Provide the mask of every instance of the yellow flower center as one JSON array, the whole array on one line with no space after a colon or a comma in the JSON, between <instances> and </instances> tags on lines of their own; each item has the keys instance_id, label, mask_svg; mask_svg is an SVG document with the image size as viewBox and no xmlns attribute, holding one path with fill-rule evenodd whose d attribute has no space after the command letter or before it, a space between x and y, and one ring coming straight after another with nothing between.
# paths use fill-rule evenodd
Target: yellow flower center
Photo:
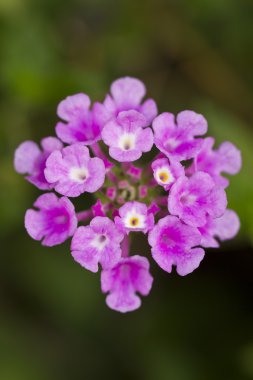
<instances>
[{"instance_id":1,"label":"yellow flower center","mask_svg":"<svg viewBox=\"0 0 253 380\"><path fill-rule=\"evenodd\" d=\"M135 217L132 217L130 220L130 225L134 227L138 226L139 222L139 218Z\"/></svg>"},{"instance_id":2,"label":"yellow flower center","mask_svg":"<svg viewBox=\"0 0 253 380\"><path fill-rule=\"evenodd\" d=\"M165 172L161 172L160 174L159 172L159 178L161 182L168 182L169 178L169 174Z\"/></svg>"}]
</instances>

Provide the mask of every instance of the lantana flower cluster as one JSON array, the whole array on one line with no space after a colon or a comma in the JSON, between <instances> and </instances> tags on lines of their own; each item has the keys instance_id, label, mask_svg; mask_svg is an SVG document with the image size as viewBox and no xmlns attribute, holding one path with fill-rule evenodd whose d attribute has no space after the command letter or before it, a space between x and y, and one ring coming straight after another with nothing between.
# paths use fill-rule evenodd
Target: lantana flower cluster
<instances>
[{"instance_id":1,"label":"lantana flower cluster","mask_svg":"<svg viewBox=\"0 0 253 380\"><path fill-rule=\"evenodd\" d=\"M173 265L180 276L184 276L197 269L205 254L204 248L218 248L221 241L233 238L239 230L239 219L235 212L227 208L227 199L225 190L230 182L222 174L236 174L241 168L241 156L239 151L231 142L224 142L215 150L213 137L204 137L208 128L206 119L200 114L187 110L175 116L167 111L158 115L157 105L153 99L142 100L146 94L145 85L139 80L128 76L114 81L103 103L96 102L92 105L88 95L81 93L68 97L59 103L56 113L60 119L55 128L57 137L45 137L39 145L32 141L25 141L16 149L14 164L17 172L25 175L26 179L45 193L38 197L34 204L25 214L25 227L31 237L48 247L59 245L71 237L71 254L74 260L85 269L97 273L101 268L101 287L106 296L106 303L110 308L123 313L137 309L141 304L140 296L148 296L153 282L149 262L151 258L166 272L171 273ZM146 235L151 251L145 252L140 248L133 252L131 248L132 240L141 233ZM80 196L85 204L85 193L92 193L94 201L87 209L77 211L73 201Z\"/></svg>"}]
</instances>

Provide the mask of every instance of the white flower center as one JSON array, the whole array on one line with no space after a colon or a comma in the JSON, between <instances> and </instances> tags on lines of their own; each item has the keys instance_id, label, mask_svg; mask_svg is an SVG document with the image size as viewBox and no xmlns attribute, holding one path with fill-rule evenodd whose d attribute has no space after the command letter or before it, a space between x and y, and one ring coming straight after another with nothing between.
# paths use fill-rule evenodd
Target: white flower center
<instances>
[{"instance_id":1,"label":"white flower center","mask_svg":"<svg viewBox=\"0 0 253 380\"><path fill-rule=\"evenodd\" d=\"M108 241L108 239L106 235L102 234L97 234L93 240L91 242L91 246L97 249L98 250L103 250L106 245L107 245Z\"/></svg>"},{"instance_id":2,"label":"white flower center","mask_svg":"<svg viewBox=\"0 0 253 380\"><path fill-rule=\"evenodd\" d=\"M172 151L176 148L177 148L179 144L178 140L175 139L175 138L171 138L169 139L165 142L165 146L168 151Z\"/></svg>"},{"instance_id":3,"label":"white flower center","mask_svg":"<svg viewBox=\"0 0 253 380\"><path fill-rule=\"evenodd\" d=\"M174 182L175 179L168 167L163 167L156 170L155 174L155 178L157 182L163 185L167 185L173 182Z\"/></svg>"},{"instance_id":4,"label":"white flower center","mask_svg":"<svg viewBox=\"0 0 253 380\"><path fill-rule=\"evenodd\" d=\"M140 229L145 228L146 223L146 219L144 215L138 213L134 210L131 210L131 211L127 213L123 221L126 228L133 229Z\"/></svg>"},{"instance_id":5,"label":"white flower center","mask_svg":"<svg viewBox=\"0 0 253 380\"><path fill-rule=\"evenodd\" d=\"M131 133L124 133L119 139L118 144L119 148L120 148L125 151L131 150L135 148L135 142L136 138L135 134Z\"/></svg>"},{"instance_id":6,"label":"white flower center","mask_svg":"<svg viewBox=\"0 0 253 380\"><path fill-rule=\"evenodd\" d=\"M88 177L88 172L86 168L74 167L75 168L71 168L69 175L70 179L76 182L80 183L84 183Z\"/></svg>"},{"instance_id":7,"label":"white flower center","mask_svg":"<svg viewBox=\"0 0 253 380\"><path fill-rule=\"evenodd\" d=\"M188 207L192 206L195 202L196 200L196 196L188 193L183 193L180 198L180 202L185 206Z\"/></svg>"}]
</instances>

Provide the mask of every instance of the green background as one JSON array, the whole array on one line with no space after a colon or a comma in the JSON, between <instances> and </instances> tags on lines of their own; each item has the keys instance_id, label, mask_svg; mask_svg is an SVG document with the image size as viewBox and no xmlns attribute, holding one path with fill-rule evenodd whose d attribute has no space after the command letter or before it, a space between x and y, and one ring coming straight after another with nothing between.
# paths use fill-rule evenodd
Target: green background
<instances>
[{"instance_id":1,"label":"green background","mask_svg":"<svg viewBox=\"0 0 253 380\"><path fill-rule=\"evenodd\" d=\"M169 380L242 380L253 379L253 258L252 252L253 230L253 46L253 0L149 0L145 1L81 0L0 0L0 96L0 226L1 248L0 283L0 380L126 379ZM200 268L191 275L181 278L174 273L169 276L152 263L152 270L155 280L151 295L144 299L142 308L133 313L122 315L107 309L100 291L99 277L84 270L71 259L68 242L59 247L46 248L29 238L23 227L23 215L40 193L13 170L13 152L19 143L27 139L39 140L44 136L53 134L56 121L56 107L59 101L68 95L84 91L94 99L102 100L112 80L125 75L137 76L146 83L149 95L156 99L160 111L177 112L184 109L192 109L205 115L209 122L209 133L215 135L217 141L230 140L242 150L243 168L240 174L232 178L228 192L229 206L238 212L242 224L240 233L234 241L223 243L221 249L208 251ZM141 240L133 253L150 255L147 247Z\"/></svg>"}]
</instances>

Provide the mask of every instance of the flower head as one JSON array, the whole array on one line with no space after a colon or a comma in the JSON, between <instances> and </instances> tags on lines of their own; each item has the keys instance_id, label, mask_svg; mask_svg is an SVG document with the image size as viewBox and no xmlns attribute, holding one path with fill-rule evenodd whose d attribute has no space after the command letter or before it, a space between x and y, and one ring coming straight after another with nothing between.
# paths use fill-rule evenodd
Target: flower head
<instances>
[{"instance_id":1,"label":"flower head","mask_svg":"<svg viewBox=\"0 0 253 380\"><path fill-rule=\"evenodd\" d=\"M207 130L207 122L203 116L192 111L182 111L177 115L176 122L173 114L169 113L163 113L155 118L153 122L154 136L154 142L158 149L162 152L169 158L179 160L177 161L187 160L194 157L202 147L203 139L198 138L197 140L195 137L205 134Z\"/></svg>"},{"instance_id":2,"label":"flower head","mask_svg":"<svg viewBox=\"0 0 253 380\"><path fill-rule=\"evenodd\" d=\"M225 188L229 184L223 173L236 174L241 166L240 152L232 143L224 142L217 150L213 150L214 138L201 138L207 131L207 121L203 116L192 111L182 111L175 118L173 114L166 112L158 116L156 104L151 98L143 102L146 91L144 84L138 79L127 77L114 81L103 103L96 102L90 108L90 98L82 93L68 97L59 104L57 114L64 121L57 123L56 132L61 140L51 137L42 140L40 149L33 141L26 141L16 149L14 164L17 171L27 175L26 179L42 190L53 190L65 196L59 198L53 193L42 194L34 203L35 209L28 209L25 218L25 226L30 236L48 246L60 244L72 236L71 253L74 260L90 272L97 272L101 268L101 288L106 295L106 303L112 309L123 313L137 309L141 303L140 295L149 295L153 279L149 271L149 261L146 257L131 254L131 244L138 234L132 232L147 234L153 258L162 269L170 273L174 265L178 274L184 276L196 270L204 256L203 247L219 247L219 242L234 237L239 229L240 223L236 212L226 209L227 203ZM76 213L73 205L67 197L80 197L77 207L87 202L86 193L91 193L88 198L89 207ZM145 152L150 152L146 157L142 157ZM62 141L68 145L63 147ZM137 164L131 162L140 160Z\"/></svg>"},{"instance_id":3,"label":"flower head","mask_svg":"<svg viewBox=\"0 0 253 380\"><path fill-rule=\"evenodd\" d=\"M139 297L136 293L137 292L144 296L147 296L151 290L153 279L149 272L149 261L144 257L143 257L137 255L126 258L122 258L116 266L109 270L103 270L101 276L101 286L104 293L110 293L106 298L106 303L111 309L119 311L123 313L135 310L139 308L141 304L141 301Z\"/></svg>"},{"instance_id":4,"label":"flower head","mask_svg":"<svg viewBox=\"0 0 253 380\"><path fill-rule=\"evenodd\" d=\"M89 226L82 226L77 229L72 240L71 247L73 258L83 267L93 272L98 272L98 263L100 263L103 269L110 269L120 260L121 252L120 244L124 236L110 219L106 217L101 217L97 216L91 221Z\"/></svg>"},{"instance_id":5,"label":"flower head","mask_svg":"<svg viewBox=\"0 0 253 380\"><path fill-rule=\"evenodd\" d=\"M46 162L45 176L48 182L53 184L56 191L61 194L71 197L75 197L85 192L89 192L91 193L97 191L103 184L105 177L105 167L103 161L99 158L90 158L89 152L88 148L79 144L75 144L64 148L60 151L53 152L48 158Z\"/></svg>"},{"instance_id":6,"label":"flower head","mask_svg":"<svg viewBox=\"0 0 253 380\"><path fill-rule=\"evenodd\" d=\"M109 146L109 153L111 157L120 162L131 162L140 158L143 152L147 152L151 150L153 143L153 134L150 128L143 129L145 122L143 115L136 111L128 111L124 112L121 112L117 118L110 121L106 124L102 132L102 138L105 144Z\"/></svg>"},{"instance_id":7,"label":"flower head","mask_svg":"<svg viewBox=\"0 0 253 380\"><path fill-rule=\"evenodd\" d=\"M201 172L196 172L191 178L184 177L180 177L172 187L168 199L168 209L172 215L176 215L187 224L198 227L198 226L202 226L206 223L208 215L214 218L220 217L224 214L227 204L226 192L221 187L217 187L211 177L207 173Z\"/></svg>"},{"instance_id":8,"label":"flower head","mask_svg":"<svg viewBox=\"0 0 253 380\"><path fill-rule=\"evenodd\" d=\"M162 269L170 273L172 269L172 265L175 265L177 269L177 273L182 276L186 275L190 273L199 266L200 263L204 256L204 250L201 248L193 248L201 244L201 235L197 228L186 225L180 221L180 219L174 216L168 216L159 220L158 224L153 229L149 234L148 239L151 249L153 258Z\"/></svg>"},{"instance_id":9,"label":"flower head","mask_svg":"<svg viewBox=\"0 0 253 380\"><path fill-rule=\"evenodd\" d=\"M25 226L28 233L34 240L42 240L42 245L49 246L59 245L72 236L77 226L77 220L74 207L68 198L65 197L59 198L53 193L47 193L49 194L44 194L38 197L34 205L38 210L29 209L26 213L25 218Z\"/></svg>"},{"instance_id":10,"label":"flower head","mask_svg":"<svg viewBox=\"0 0 253 380\"><path fill-rule=\"evenodd\" d=\"M45 177L44 172L46 161L48 157L53 151L60 150L63 145L57 138L53 137L48 137L41 140L41 144L42 150L34 141L26 141L22 143L18 147L15 152L14 162L14 166L16 171L21 174L27 174L26 179L31 183L37 187L42 190L48 190L53 188L53 185L47 181Z\"/></svg>"}]
</instances>

